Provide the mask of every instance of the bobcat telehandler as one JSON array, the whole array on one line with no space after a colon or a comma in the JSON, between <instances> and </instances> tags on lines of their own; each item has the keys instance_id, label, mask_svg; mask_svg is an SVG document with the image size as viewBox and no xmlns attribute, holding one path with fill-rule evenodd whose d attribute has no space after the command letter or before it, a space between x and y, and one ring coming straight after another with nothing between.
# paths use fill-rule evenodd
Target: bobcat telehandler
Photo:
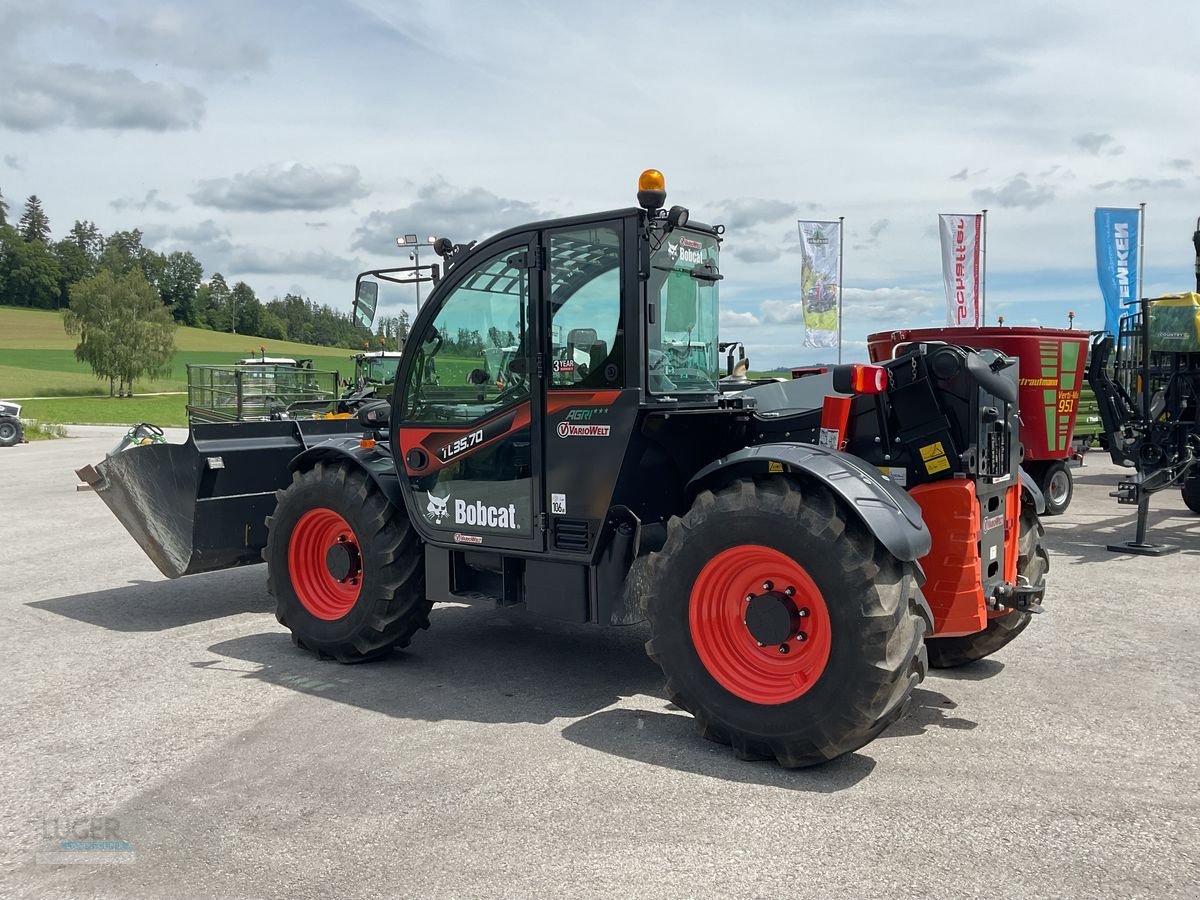
<instances>
[{"instance_id":1,"label":"bobcat telehandler","mask_svg":"<svg viewBox=\"0 0 1200 900\"><path fill-rule=\"evenodd\" d=\"M696 223L682 206L667 207L663 175L650 169L640 177L637 207L530 224L466 246L438 241L442 267L423 267L436 285L413 323L390 402L364 403L354 419L194 426L187 445L135 447L81 472L168 576L264 560L279 619L300 647L343 662L367 661L407 645L439 601L483 602L574 622L619 626L649 620L648 654L663 668L670 699L693 715L702 734L747 758L772 758L791 768L816 764L863 747L899 716L930 664L952 666L983 658L1013 640L1041 609L1048 559L1041 542L1040 492L1019 473L1016 362L995 351L915 343L881 366L853 365L795 381L722 392L718 323L719 249L724 228ZM490 330L513 337L504 354L481 353Z\"/></svg>"}]
</instances>

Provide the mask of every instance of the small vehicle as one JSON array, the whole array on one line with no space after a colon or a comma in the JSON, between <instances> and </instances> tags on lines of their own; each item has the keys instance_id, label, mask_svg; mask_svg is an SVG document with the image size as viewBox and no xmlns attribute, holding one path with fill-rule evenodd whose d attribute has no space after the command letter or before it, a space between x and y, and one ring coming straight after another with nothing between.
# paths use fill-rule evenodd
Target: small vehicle
<instances>
[{"instance_id":1,"label":"small vehicle","mask_svg":"<svg viewBox=\"0 0 1200 900\"><path fill-rule=\"evenodd\" d=\"M648 654L663 670L670 700L694 716L700 733L747 759L769 758L789 767L811 766L863 747L898 717L929 665L956 666L983 658L1015 639L1041 609L1049 561L1041 540L1041 493L1020 470L1016 366L1001 352L918 342L880 366L840 366L825 374L723 391L718 305L722 227L695 222L684 206L667 207L664 176L650 169L639 178L638 206L524 225L472 244L435 244L445 268L412 325L390 401L362 402L354 419L194 425L188 445L136 446L80 473L169 576L239 565L261 552L278 618L302 649L347 663L384 657L430 626L435 602L478 603L579 623L613 626L649 622ZM481 351L491 343L506 350L491 360Z\"/></svg>"},{"instance_id":2,"label":"small vehicle","mask_svg":"<svg viewBox=\"0 0 1200 900\"><path fill-rule=\"evenodd\" d=\"M24 442L24 428L20 419L21 405L10 401L0 401L0 447L10 447Z\"/></svg>"}]
</instances>

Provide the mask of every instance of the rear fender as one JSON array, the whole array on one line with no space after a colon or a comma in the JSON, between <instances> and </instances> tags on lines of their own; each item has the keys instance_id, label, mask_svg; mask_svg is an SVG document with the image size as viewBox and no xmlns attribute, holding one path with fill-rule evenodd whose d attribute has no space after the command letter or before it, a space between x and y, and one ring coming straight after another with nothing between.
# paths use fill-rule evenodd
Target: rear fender
<instances>
[{"instance_id":1,"label":"rear fender","mask_svg":"<svg viewBox=\"0 0 1200 900\"><path fill-rule=\"evenodd\" d=\"M289 464L289 471L295 473L309 470L319 462L348 462L368 475L394 507L401 510L405 508L399 479L391 456L374 449L367 449L360 446L359 437L331 439L307 449L293 458Z\"/></svg>"},{"instance_id":2,"label":"rear fender","mask_svg":"<svg viewBox=\"0 0 1200 900\"><path fill-rule=\"evenodd\" d=\"M809 444L774 443L745 448L715 461L700 471L688 485L689 500L701 490L717 486L735 478L748 475L793 473L820 482L840 497L875 537L893 556L903 561L916 561L928 553L932 544L931 535L923 520L920 507L905 491L883 476L877 469L854 456L837 450Z\"/></svg>"}]
</instances>

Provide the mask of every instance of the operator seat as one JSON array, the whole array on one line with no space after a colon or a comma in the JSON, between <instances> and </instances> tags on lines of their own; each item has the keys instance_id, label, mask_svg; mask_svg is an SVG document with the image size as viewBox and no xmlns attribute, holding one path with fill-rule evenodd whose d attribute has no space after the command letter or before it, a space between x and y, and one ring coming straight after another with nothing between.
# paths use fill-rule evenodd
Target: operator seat
<instances>
[{"instance_id":1,"label":"operator seat","mask_svg":"<svg viewBox=\"0 0 1200 900\"><path fill-rule=\"evenodd\" d=\"M609 354L606 342L598 338L596 330L592 328L576 328L569 331L567 337L567 359L575 360L575 350L577 349L588 354L587 372L578 372L579 381L588 381L597 383L601 376L597 373L601 372Z\"/></svg>"}]
</instances>

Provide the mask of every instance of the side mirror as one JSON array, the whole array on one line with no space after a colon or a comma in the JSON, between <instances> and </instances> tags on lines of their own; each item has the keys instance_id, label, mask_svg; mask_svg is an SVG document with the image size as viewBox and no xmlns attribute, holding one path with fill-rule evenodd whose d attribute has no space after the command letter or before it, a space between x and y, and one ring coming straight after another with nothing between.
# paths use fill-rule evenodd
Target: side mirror
<instances>
[{"instance_id":1,"label":"side mirror","mask_svg":"<svg viewBox=\"0 0 1200 900\"><path fill-rule=\"evenodd\" d=\"M359 409L356 417L358 422L364 429L375 430L381 430L388 427L390 416L390 402L383 400L376 400L362 405Z\"/></svg>"},{"instance_id":2,"label":"side mirror","mask_svg":"<svg viewBox=\"0 0 1200 900\"><path fill-rule=\"evenodd\" d=\"M379 287L378 282L364 281L358 281L356 288L356 293L353 308L353 320L359 325L368 329L372 326L377 308Z\"/></svg>"}]
</instances>

